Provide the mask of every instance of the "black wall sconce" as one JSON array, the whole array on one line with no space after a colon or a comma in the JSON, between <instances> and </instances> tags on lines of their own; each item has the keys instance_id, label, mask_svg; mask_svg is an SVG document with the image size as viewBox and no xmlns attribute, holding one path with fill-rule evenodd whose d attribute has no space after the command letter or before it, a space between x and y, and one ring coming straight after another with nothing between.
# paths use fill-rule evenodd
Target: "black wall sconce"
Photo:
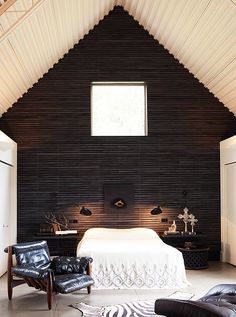
<instances>
[{"instance_id":1,"label":"black wall sconce","mask_svg":"<svg viewBox=\"0 0 236 317\"><path fill-rule=\"evenodd\" d=\"M80 210L80 214L86 216L91 216L92 214L91 210L90 210L87 208L83 206L82 207Z\"/></svg>"},{"instance_id":2,"label":"black wall sconce","mask_svg":"<svg viewBox=\"0 0 236 317\"><path fill-rule=\"evenodd\" d=\"M150 214L151 212L151 215L158 215L162 213L162 210L160 206L159 205L156 207L152 210L151 210Z\"/></svg>"}]
</instances>

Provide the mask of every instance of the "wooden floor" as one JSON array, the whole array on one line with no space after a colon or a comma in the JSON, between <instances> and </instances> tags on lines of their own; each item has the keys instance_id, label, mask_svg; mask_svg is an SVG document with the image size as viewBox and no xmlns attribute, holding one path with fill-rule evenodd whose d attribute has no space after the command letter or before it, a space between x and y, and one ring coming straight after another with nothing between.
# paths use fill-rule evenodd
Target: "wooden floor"
<instances>
[{"instance_id":1,"label":"wooden floor","mask_svg":"<svg viewBox=\"0 0 236 317\"><path fill-rule=\"evenodd\" d=\"M0 280L0 316L5 317L42 317L46 316L57 317L80 317L81 315L79 311L67 306L70 304L83 301L89 304L98 306L121 303L132 301L154 299L167 296L175 291L171 290L96 290L92 291L91 295L87 295L85 290L66 295L57 295L54 297L53 310L47 311L46 294L30 288L26 285L21 285L15 288L13 294L13 298L11 302L8 302L6 288L6 278L4 275ZM236 267L230 265L217 262L210 262L209 268L205 270L200 270L196 271L190 270L187 271L187 276L191 286L181 290L185 292L190 292L195 294L194 298L198 298L204 294L211 287L219 283L236 283Z\"/></svg>"}]
</instances>

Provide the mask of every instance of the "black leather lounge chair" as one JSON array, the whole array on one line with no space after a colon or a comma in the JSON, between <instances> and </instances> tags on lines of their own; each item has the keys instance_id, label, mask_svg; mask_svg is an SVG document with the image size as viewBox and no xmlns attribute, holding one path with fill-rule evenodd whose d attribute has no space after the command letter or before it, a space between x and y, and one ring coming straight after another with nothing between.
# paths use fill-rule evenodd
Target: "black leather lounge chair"
<instances>
[{"instance_id":1,"label":"black leather lounge chair","mask_svg":"<svg viewBox=\"0 0 236 317\"><path fill-rule=\"evenodd\" d=\"M86 287L89 295L91 291L91 286L94 282L90 275L91 271L91 265L92 259L88 257L66 257L68 256L57 257L51 260L48 248L46 241L38 241L36 242L20 243L9 247L5 250L8 252L8 271L7 275L8 277L7 281L8 285L8 297L10 301L12 298L13 287L23 283L27 283L30 286L46 292L47 296L48 308L51 309L52 305L52 298L53 292L66 294ZM17 265L13 267L13 255L15 255ZM20 280L14 279L14 276L20 277Z\"/></svg>"},{"instance_id":2,"label":"black leather lounge chair","mask_svg":"<svg viewBox=\"0 0 236 317\"><path fill-rule=\"evenodd\" d=\"M183 300L164 299L160 299L156 300L155 305L155 313L163 315L169 317L236 317L236 284L220 284L210 289L208 293L197 301Z\"/></svg>"}]
</instances>

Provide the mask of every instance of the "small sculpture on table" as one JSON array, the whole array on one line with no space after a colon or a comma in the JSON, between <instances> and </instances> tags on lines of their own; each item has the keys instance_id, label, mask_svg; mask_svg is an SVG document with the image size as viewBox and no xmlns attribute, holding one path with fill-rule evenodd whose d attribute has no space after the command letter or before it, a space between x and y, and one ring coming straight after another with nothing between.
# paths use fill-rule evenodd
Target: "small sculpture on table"
<instances>
[{"instance_id":1,"label":"small sculpture on table","mask_svg":"<svg viewBox=\"0 0 236 317\"><path fill-rule=\"evenodd\" d=\"M184 231L184 233L187 233L188 232L187 223L188 225L190 215L188 213L189 210L186 206L183 210L184 212L183 214L179 214L178 217L178 218L183 220L185 226Z\"/></svg>"},{"instance_id":2,"label":"small sculpture on table","mask_svg":"<svg viewBox=\"0 0 236 317\"><path fill-rule=\"evenodd\" d=\"M173 220L171 226L167 228L169 229L166 231L164 231L165 236L166 235L171 234L179 234L179 231L177 231L177 227L175 221L176 220Z\"/></svg>"},{"instance_id":3,"label":"small sculpture on table","mask_svg":"<svg viewBox=\"0 0 236 317\"><path fill-rule=\"evenodd\" d=\"M197 220L193 214L190 214L189 218L188 222L189 221L192 228L191 230L191 234L194 234L192 235L197 234L194 232L194 228L195 224L198 222L198 218Z\"/></svg>"},{"instance_id":4,"label":"small sculpture on table","mask_svg":"<svg viewBox=\"0 0 236 317\"><path fill-rule=\"evenodd\" d=\"M178 217L178 218L183 220L185 226L184 233L188 233L188 228L187 227L187 226L189 222L192 228L190 233L188 234L193 234L191 235L197 234L194 231L194 227L195 225L198 221L193 214L188 214L188 210L189 211L187 207L186 206L183 210L184 212L183 214L179 214Z\"/></svg>"},{"instance_id":5,"label":"small sculpture on table","mask_svg":"<svg viewBox=\"0 0 236 317\"><path fill-rule=\"evenodd\" d=\"M176 233L177 226L176 225L175 221L174 219L170 227L168 228L169 230L170 231L174 233Z\"/></svg>"}]
</instances>

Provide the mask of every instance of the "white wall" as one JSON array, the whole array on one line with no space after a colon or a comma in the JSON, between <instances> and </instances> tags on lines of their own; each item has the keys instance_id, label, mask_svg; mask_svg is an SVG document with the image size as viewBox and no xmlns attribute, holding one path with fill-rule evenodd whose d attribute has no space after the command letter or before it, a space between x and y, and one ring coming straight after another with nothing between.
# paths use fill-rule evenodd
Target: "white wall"
<instances>
[{"instance_id":1,"label":"white wall","mask_svg":"<svg viewBox=\"0 0 236 317\"><path fill-rule=\"evenodd\" d=\"M221 142L220 144L221 182L221 261L226 262L236 265L236 250L235 246L236 236L236 136L234 136Z\"/></svg>"},{"instance_id":2,"label":"white wall","mask_svg":"<svg viewBox=\"0 0 236 317\"><path fill-rule=\"evenodd\" d=\"M17 146L15 142L8 137L0 130L0 276L6 272L7 256L4 252L4 248L12 244L16 243L17 239L17 199L16 195L17 183Z\"/></svg>"}]
</instances>

